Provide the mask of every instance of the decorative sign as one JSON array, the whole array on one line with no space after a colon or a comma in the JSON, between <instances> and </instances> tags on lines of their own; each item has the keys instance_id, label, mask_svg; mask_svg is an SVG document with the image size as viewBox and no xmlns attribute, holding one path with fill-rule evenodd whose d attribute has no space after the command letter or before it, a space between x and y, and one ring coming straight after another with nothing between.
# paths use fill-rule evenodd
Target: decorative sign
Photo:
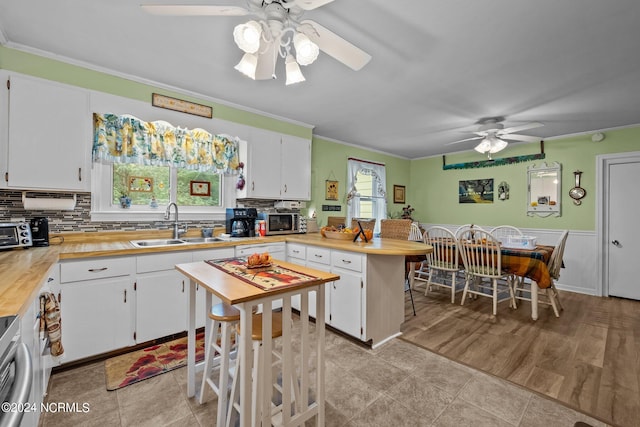
<instances>
[{"instance_id":1,"label":"decorative sign","mask_svg":"<svg viewBox=\"0 0 640 427\"><path fill-rule=\"evenodd\" d=\"M153 192L153 178L149 177L144 177L130 176L129 179L128 190L131 192Z\"/></svg>"},{"instance_id":2,"label":"decorative sign","mask_svg":"<svg viewBox=\"0 0 640 427\"><path fill-rule=\"evenodd\" d=\"M322 205L322 211L341 211L341 205Z\"/></svg>"},{"instance_id":3,"label":"decorative sign","mask_svg":"<svg viewBox=\"0 0 640 427\"><path fill-rule=\"evenodd\" d=\"M338 200L338 181L328 180L325 181L326 188L326 192L325 199L328 200Z\"/></svg>"},{"instance_id":4,"label":"decorative sign","mask_svg":"<svg viewBox=\"0 0 640 427\"><path fill-rule=\"evenodd\" d=\"M187 113L208 118L212 118L213 113L212 111L212 107L187 101L181 100L163 95L152 93L152 105L156 107Z\"/></svg>"},{"instance_id":5,"label":"decorative sign","mask_svg":"<svg viewBox=\"0 0 640 427\"><path fill-rule=\"evenodd\" d=\"M394 185L393 188L393 193L394 203L399 203L404 204L405 202L405 186L398 185Z\"/></svg>"},{"instance_id":6,"label":"decorative sign","mask_svg":"<svg viewBox=\"0 0 640 427\"><path fill-rule=\"evenodd\" d=\"M190 196L199 196L208 197L211 195L211 191L210 182L206 181L190 181Z\"/></svg>"},{"instance_id":7,"label":"decorative sign","mask_svg":"<svg viewBox=\"0 0 640 427\"><path fill-rule=\"evenodd\" d=\"M493 179L480 179L476 180L471 180L459 181L459 203L493 203Z\"/></svg>"}]
</instances>

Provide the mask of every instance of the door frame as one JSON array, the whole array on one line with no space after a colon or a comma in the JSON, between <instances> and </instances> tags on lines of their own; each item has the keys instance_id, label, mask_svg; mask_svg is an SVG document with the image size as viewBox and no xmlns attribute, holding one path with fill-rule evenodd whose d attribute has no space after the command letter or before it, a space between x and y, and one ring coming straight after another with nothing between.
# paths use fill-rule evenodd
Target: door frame
<instances>
[{"instance_id":1,"label":"door frame","mask_svg":"<svg viewBox=\"0 0 640 427\"><path fill-rule=\"evenodd\" d=\"M608 269L609 261L609 248L608 209L610 201L608 192L605 192L609 185L609 166L614 164L631 163L640 163L640 151L610 154L605 154L596 156L596 225L597 247L596 259L601 260L597 264L597 289L601 296L609 296L609 285L608 281L609 273Z\"/></svg>"}]
</instances>

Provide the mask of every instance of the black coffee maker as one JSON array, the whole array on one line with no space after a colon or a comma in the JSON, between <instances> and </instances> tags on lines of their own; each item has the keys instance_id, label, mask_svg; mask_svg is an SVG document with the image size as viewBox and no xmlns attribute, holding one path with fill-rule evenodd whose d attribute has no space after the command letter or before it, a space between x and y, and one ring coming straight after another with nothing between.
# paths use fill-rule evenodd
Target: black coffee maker
<instances>
[{"instance_id":1,"label":"black coffee maker","mask_svg":"<svg viewBox=\"0 0 640 427\"><path fill-rule=\"evenodd\" d=\"M255 222L257 218L257 210L254 208L226 208L226 233L233 237L255 237Z\"/></svg>"},{"instance_id":2,"label":"black coffee maker","mask_svg":"<svg viewBox=\"0 0 640 427\"><path fill-rule=\"evenodd\" d=\"M42 247L49 246L49 234L48 219L44 217L36 217L30 220L30 226L32 234L32 241L34 247Z\"/></svg>"}]
</instances>

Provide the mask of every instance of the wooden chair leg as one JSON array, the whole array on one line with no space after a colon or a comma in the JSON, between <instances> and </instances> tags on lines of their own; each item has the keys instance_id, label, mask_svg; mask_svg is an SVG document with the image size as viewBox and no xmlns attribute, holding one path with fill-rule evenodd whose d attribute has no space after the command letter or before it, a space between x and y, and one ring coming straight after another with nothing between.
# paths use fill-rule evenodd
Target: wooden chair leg
<instances>
[{"instance_id":1,"label":"wooden chair leg","mask_svg":"<svg viewBox=\"0 0 640 427\"><path fill-rule=\"evenodd\" d=\"M451 285L451 303L453 304L455 303L456 283L456 272L453 272L452 274Z\"/></svg>"},{"instance_id":2,"label":"wooden chair leg","mask_svg":"<svg viewBox=\"0 0 640 427\"><path fill-rule=\"evenodd\" d=\"M463 297L462 295L461 305L464 305L465 301L468 291L470 279L470 278L469 274L466 279L465 284L463 291Z\"/></svg>"},{"instance_id":3,"label":"wooden chair leg","mask_svg":"<svg viewBox=\"0 0 640 427\"><path fill-rule=\"evenodd\" d=\"M497 284L497 279L492 279L493 295L493 315L496 316L497 314L498 293Z\"/></svg>"}]
</instances>

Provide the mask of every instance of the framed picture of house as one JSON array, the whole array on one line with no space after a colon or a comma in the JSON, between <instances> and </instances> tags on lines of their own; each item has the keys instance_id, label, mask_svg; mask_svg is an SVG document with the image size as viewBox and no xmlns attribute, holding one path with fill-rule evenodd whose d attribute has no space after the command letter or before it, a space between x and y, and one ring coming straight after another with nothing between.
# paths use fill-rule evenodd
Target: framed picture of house
<instances>
[{"instance_id":1,"label":"framed picture of house","mask_svg":"<svg viewBox=\"0 0 640 427\"><path fill-rule=\"evenodd\" d=\"M394 203L403 204L405 203L405 186L398 185L394 185L393 188L393 199Z\"/></svg>"},{"instance_id":2,"label":"framed picture of house","mask_svg":"<svg viewBox=\"0 0 640 427\"><path fill-rule=\"evenodd\" d=\"M458 196L459 194L459 203L493 203L493 179L478 179L474 180L469 180L459 181Z\"/></svg>"},{"instance_id":3,"label":"framed picture of house","mask_svg":"<svg viewBox=\"0 0 640 427\"><path fill-rule=\"evenodd\" d=\"M325 199L328 200L338 200L338 186L339 182L337 181L330 180L326 180L326 190Z\"/></svg>"}]
</instances>

